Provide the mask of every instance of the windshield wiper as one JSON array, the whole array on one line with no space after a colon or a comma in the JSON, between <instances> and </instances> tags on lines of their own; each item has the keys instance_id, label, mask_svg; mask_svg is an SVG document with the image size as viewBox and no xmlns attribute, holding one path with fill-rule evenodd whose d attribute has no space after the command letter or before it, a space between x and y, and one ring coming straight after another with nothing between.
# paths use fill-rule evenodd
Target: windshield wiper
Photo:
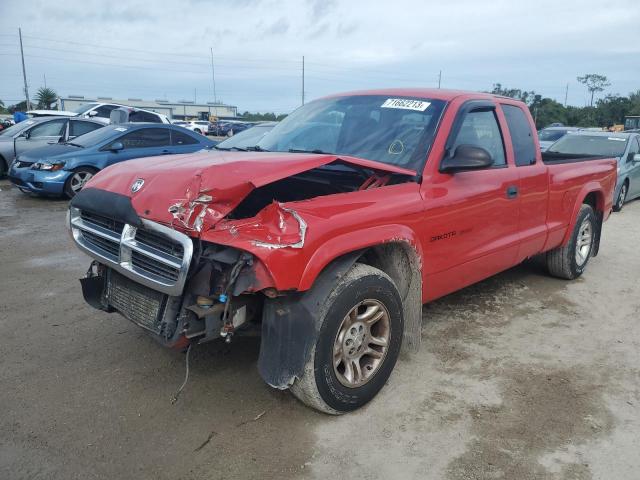
<instances>
[{"instance_id":1,"label":"windshield wiper","mask_svg":"<svg viewBox=\"0 0 640 480\"><path fill-rule=\"evenodd\" d=\"M239 147L231 147L227 148L215 146L213 146L214 149L222 151L233 151L231 150L238 151L247 151L247 149Z\"/></svg>"},{"instance_id":2,"label":"windshield wiper","mask_svg":"<svg viewBox=\"0 0 640 480\"><path fill-rule=\"evenodd\" d=\"M303 149L296 149L292 148L287 151L290 153L304 153L319 154L323 154L332 155L334 154L330 152L326 152L320 149L307 150Z\"/></svg>"},{"instance_id":3,"label":"windshield wiper","mask_svg":"<svg viewBox=\"0 0 640 480\"><path fill-rule=\"evenodd\" d=\"M251 147L247 147L247 149L245 149L249 151L262 152L269 152L269 150L263 148L257 145Z\"/></svg>"},{"instance_id":4,"label":"windshield wiper","mask_svg":"<svg viewBox=\"0 0 640 480\"><path fill-rule=\"evenodd\" d=\"M84 148L84 146L76 143L70 142L66 142L62 143L65 145L76 146L74 147Z\"/></svg>"}]
</instances>

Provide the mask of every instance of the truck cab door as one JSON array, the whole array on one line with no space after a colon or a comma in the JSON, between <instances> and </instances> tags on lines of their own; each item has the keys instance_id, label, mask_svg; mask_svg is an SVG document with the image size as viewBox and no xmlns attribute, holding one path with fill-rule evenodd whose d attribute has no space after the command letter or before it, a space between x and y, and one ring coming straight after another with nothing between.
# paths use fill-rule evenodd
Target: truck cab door
<instances>
[{"instance_id":1,"label":"truck cab door","mask_svg":"<svg viewBox=\"0 0 640 480\"><path fill-rule=\"evenodd\" d=\"M519 233L521 238L517 261L518 263L538 253L542 250L547 239L548 229L547 219L549 187L548 169L543 163L535 142L537 133L529 115L518 105L501 102L500 107L504 116L507 127L507 150L511 150L518 175L520 200L518 225Z\"/></svg>"},{"instance_id":2,"label":"truck cab door","mask_svg":"<svg viewBox=\"0 0 640 480\"><path fill-rule=\"evenodd\" d=\"M424 265L426 280L425 291L427 300L441 296L478 281L515 265L519 241L518 226L519 204L518 175L514 166L508 162L503 138L504 126L497 114L495 102L482 100L471 100L460 107L445 145L445 154L441 161L438 173L427 183L424 191L426 212L425 221L427 228L423 244L426 260ZM454 156L458 148L463 145L483 148L492 156L493 164L488 167L451 172L442 172L442 166L447 157Z\"/></svg>"},{"instance_id":3,"label":"truck cab door","mask_svg":"<svg viewBox=\"0 0 640 480\"><path fill-rule=\"evenodd\" d=\"M60 139L65 134L68 122L68 119L57 119L46 122L39 123L29 129L25 130L20 136L15 139L15 146L16 154L18 155L26 151L53 143L57 143Z\"/></svg>"}]
</instances>

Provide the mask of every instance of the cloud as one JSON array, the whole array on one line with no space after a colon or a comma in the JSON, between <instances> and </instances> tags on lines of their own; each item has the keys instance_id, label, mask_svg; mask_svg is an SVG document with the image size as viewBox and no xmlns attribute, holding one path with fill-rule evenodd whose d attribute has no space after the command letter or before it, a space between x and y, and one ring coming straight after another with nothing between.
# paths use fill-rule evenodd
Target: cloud
<instances>
[{"instance_id":1,"label":"cloud","mask_svg":"<svg viewBox=\"0 0 640 480\"><path fill-rule=\"evenodd\" d=\"M189 2L134 0L107 3L99 0L68 0L54 7L47 1L0 2L0 61L0 99L21 99L22 84L16 32L19 25L23 30L28 78L31 92L43 85L43 78L61 94L101 95L125 98L192 98L195 89L199 100L213 100L209 47L214 49L217 95L242 109L287 111L300 104L301 57L305 55L305 89L308 99L338 91L385 86L435 86L440 69L444 87L487 90L494 81L561 99L569 82L569 103L584 104L584 89L574 79L585 72L605 73L613 84L608 91L624 93L640 88L637 75L640 46L640 4L635 0L619 0L613 4L595 0L539 0L533 7L531 2L459 0L396 0L392 3L366 0L193 0Z\"/></svg>"}]
</instances>

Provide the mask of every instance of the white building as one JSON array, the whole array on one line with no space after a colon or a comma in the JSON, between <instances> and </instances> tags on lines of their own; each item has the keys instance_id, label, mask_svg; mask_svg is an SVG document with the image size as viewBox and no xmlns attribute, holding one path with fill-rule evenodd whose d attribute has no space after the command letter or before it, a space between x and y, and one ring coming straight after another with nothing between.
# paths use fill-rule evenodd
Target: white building
<instances>
[{"instance_id":1,"label":"white building","mask_svg":"<svg viewBox=\"0 0 640 480\"><path fill-rule=\"evenodd\" d=\"M171 119L207 119L213 116L221 118L233 118L237 117L237 107L224 104L217 102L197 103L185 100L174 102L167 100L159 99L151 101L134 98L125 99L117 99L110 97L85 98L84 96L74 95L59 98L58 105L58 110L72 110L83 104L92 103L112 103L130 106L153 111L167 115Z\"/></svg>"}]
</instances>

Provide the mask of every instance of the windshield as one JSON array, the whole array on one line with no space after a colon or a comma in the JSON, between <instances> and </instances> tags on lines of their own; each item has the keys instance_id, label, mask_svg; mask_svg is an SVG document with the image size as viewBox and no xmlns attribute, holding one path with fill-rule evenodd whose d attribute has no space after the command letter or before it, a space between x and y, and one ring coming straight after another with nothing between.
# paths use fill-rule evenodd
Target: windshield
<instances>
[{"instance_id":1,"label":"windshield","mask_svg":"<svg viewBox=\"0 0 640 480\"><path fill-rule=\"evenodd\" d=\"M282 152L299 151L321 152L353 156L416 170L420 169L425 160L445 103L441 100L421 99L375 95L359 95L322 99L304 105L288 116L281 122L258 143L258 147L265 150Z\"/></svg>"},{"instance_id":2,"label":"windshield","mask_svg":"<svg viewBox=\"0 0 640 480\"><path fill-rule=\"evenodd\" d=\"M0 130L0 135L12 136L18 134L27 128L34 125L36 122L32 120L25 120L10 127L1 131Z\"/></svg>"},{"instance_id":3,"label":"windshield","mask_svg":"<svg viewBox=\"0 0 640 480\"><path fill-rule=\"evenodd\" d=\"M86 148L92 146L96 145L104 141L117 136L127 131L126 127L119 126L114 128L106 126L108 127L99 128L83 135L77 137L72 140L72 143Z\"/></svg>"},{"instance_id":4,"label":"windshield","mask_svg":"<svg viewBox=\"0 0 640 480\"><path fill-rule=\"evenodd\" d=\"M601 135L566 135L551 146L547 151L552 153L575 154L589 156L597 156L618 157L622 156L626 148L627 139L619 137L612 137Z\"/></svg>"},{"instance_id":5,"label":"windshield","mask_svg":"<svg viewBox=\"0 0 640 480\"><path fill-rule=\"evenodd\" d=\"M75 108L67 111L69 111L74 113L81 114L97 106L99 104L95 103L84 103Z\"/></svg>"},{"instance_id":6,"label":"windshield","mask_svg":"<svg viewBox=\"0 0 640 480\"><path fill-rule=\"evenodd\" d=\"M264 136L275 127L275 123L274 125L259 125L255 126L236 134L220 143L215 147L219 149L238 148L246 149L250 147L255 147Z\"/></svg>"},{"instance_id":7,"label":"windshield","mask_svg":"<svg viewBox=\"0 0 640 480\"><path fill-rule=\"evenodd\" d=\"M538 135L540 141L555 141L561 138L569 132L566 130L549 129L545 129L540 131Z\"/></svg>"},{"instance_id":8,"label":"windshield","mask_svg":"<svg viewBox=\"0 0 640 480\"><path fill-rule=\"evenodd\" d=\"M626 119L625 117L624 129L626 130L639 129L640 127L640 117L627 117Z\"/></svg>"}]
</instances>

